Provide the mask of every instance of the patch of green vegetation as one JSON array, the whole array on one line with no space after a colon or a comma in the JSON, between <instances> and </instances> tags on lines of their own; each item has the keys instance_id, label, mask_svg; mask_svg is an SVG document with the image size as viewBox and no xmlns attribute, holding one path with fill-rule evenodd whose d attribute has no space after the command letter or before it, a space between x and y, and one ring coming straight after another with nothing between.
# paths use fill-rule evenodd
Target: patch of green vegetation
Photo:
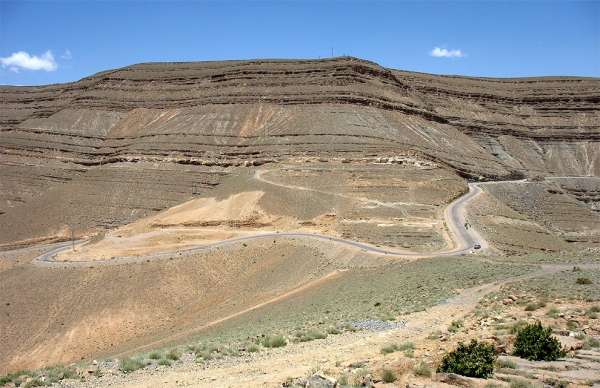
<instances>
[{"instance_id":1,"label":"patch of green vegetation","mask_svg":"<svg viewBox=\"0 0 600 388\"><path fill-rule=\"evenodd\" d=\"M517 364L514 361L506 359L499 359L496 361L496 365L498 368L515 369L517 368Z\"/></svg>"},{"instance_id":2,"label":"patch of green vegetation","mask_svg":"<svg viewBox=\"0 0 600 388\"><path fill-rule=\"evenodd\" d=\"M274 348L283 347L287 345L287 342L285 338L281 335L271 335L265 337L262 342L262 345L267 348Z\"/></svg>"},{"instance_id":3,"label":"patch of green vegetation","mask_svg":"<svg viewBox=\"0 0 600 388\"><path fill-rule=\"evenodd\" d=\"M452 333L456 333L464 326L464 322L461 320L456 320L452 321L450 326L448 327L448 331Z\"/></svg>"},{"instance_id":4,"label":"patch of green vegetation","mask_svg":"<svg viewBox=\"0 0 600 388\"><path fill-rule=\"evenodd\" d=\"M253 353L259 352L260 350L259 346L255 344L250 344L246 349L248 352Z\"/></svg>"},{"instance_id":5,"label":"patch of green vegetation","mask_svg":"<svg viewBox=\"0 0 600 388\"><path fill-rule=\"evenodd\" d=\"M381 348L381 353L385 355L385 354L389 354L398 351L399 349L398 345L394 344L388 344Z\"/></svg>"},{"instance_id":6,"label":"patch of green vegetation","mask_svg":"<svg viewBox=\"0 0 600 388\"><path fill-rule=\"evenodd\" d=\"M167 359L161 359L158 361L158 365L165 366L169 366L171 365L171 361Z\"/></svg>"},{"instance_id":7,"label":"patch of green vegetation","mask_svg":"<svg viewBox=\"0 0 600 388\"><path fill-rule=\"evenodd\" d=\"M40 378L41 377L37 377L27 382L23 385L24 388L37 387L44 386L46 385L45 381Z\"/></svg>"},{"instance_id":8,"label":"patch of green vegetation","mask_svg":"<svg viewBox=\"0 0 600 388\"><path fill-rule=\"evenodd\" d=\"M298 342L307 342L319 339L325 339L327 336L327 334L317 330L313 329L311 329L306 332L297 333L296 338Z\"/></svg>"},{"instance_id":9,"label":"patch of green vegetation","mask_svg":"<svg viewBox=\"0 0 600 388\"><path fill-rule=\"evenodd\" d=\"M530 360L541 361L553 361L565 355L557 338L552 336L552 329L548 327L543 327L540 322L528 325L520 329L517 334L513 354L517 356Z\"/></svg>"},{"instance_id":10,"label":"patch of green vegetation","mask_svg":"<svg viewBox=\"0 0 600 388\"><path fill-rule=\"evenodd\" d=\"M587 337L585 340L584 345L584 349L600 348L600 340L593 337Z\"/></svg>"},{"instance_id":11,"label":"patch of green vegetation","mask_svg":"<svg viewBox=\"0 0 600 388\"><path fill-rule=\"evenodd\" d=\"M546 302L544 301L537 301L539 302L535 302L529 303L526 305L524 310L527 311L533 311L537 310L546 306Z\"/></svg>"},{"instance_id":12,"label":"patch of green vegetation","mask_svg":"<svg viewBox=\"0 0 600 388\"><path fill-rule=\"evenodd\" d=\"M11 383L17 386L27 386L31 387L40 386L49 386L66 379L73 379L78 377L74 367L66 367L62 365L57 365L55 366L49 367L35 371L31 371L25 370L11 373L5 376L0 377L0 385L5 385ZM26 380L30 380L27 383Z\"/></svg>"},{"instance_id":13,"label":"patch of green vegetation","mask_svg":"<svg viewBox=\"0 0 600 388\"><path fill-rule=\"evenodd\" d=\"M468 377L483 378L489 377L493 372L494 366L497 356L493 345L475 340L472 340L470 344L459 343L457 348L444 356L439 371L447 373L454 373Z\"/></svg>"},{"instance_id":14,"label":"patch of green vegetation","mask_svg":"<svg viewBox=\"0 0 600 388\"><path fill-rule=\"evenodd\" d=\"M162 358L162 356L160 352L154 351L149 354L148 358L152 360L158 360Z\"/></svg>"},{"instance_id":15,"label":"patch of green vegetation","mask_svg":"<svg viewBox=\"0 0 600 388\"><path fill-rule=\"evenodd\" d=\"M558 318L560 313L560 312L556 307L552 307L547 311L546 315L552 318Z\"/></svg>"},{"instance_id":16,"label":"patch of green vegetation","mask_svg":"<svg viewBox=\"0 0 600 388\"><path fill-rule=\"evenodd\" d=\"M588 309L587 309L585 314L588 318L593 319L598 319L598 314L600 311L600 306L593 306Z\"/></svg>"},{"instance_id":17,"label":"patch of green vegetation","mask_svg":"<svg viewBox=\"0 0 600 388\"><path fill-rule=\"evenodd\" d=\"M547 300L567 300L600 301L600 287L594 286L600 283L600 270L594 269L586 269L585 278L589 279L594 284L590 285L585 285L577 284L577 279L582 277L580 272L573 272L569 270L562 271L551 275L546 275L529 279L527 281L515 282L504 288L503 290L506 294L525 293L532 295L538 298L543 298ZM549 316L558 316L558 311L554 310L555 314L550 313Z\"/></svg>"},{"instance_id":18,"label":"patch of green vegetation","mask_svg":"<svg viewBox=\"0 0 600 388\"><path fill-rule=\"evenodd\" d=\"M176 349L172 349L165 356L168 360L175 361L179 360L181 356L181 353Z\"/></svg>"},{"instance_id":19,"label":"patch of green vegetation","mask_svg":"<svg viewBox=\"0 0 600 388\"><path fill-rule=\"evenodd\" d=\"M386 383L392 383L396 381L398 379L397 378L395 374L392 370L388 369L384 369L382 372L382 381Z\"/></svg>"},{"instance_id":20,"label":"patch of green vegetation","mask_svg":"<svg viewBox=\"0 0 600 388\"><path fill-rule=\"evenodd\" d=\"M14 372L0 377L0 385L5 385L12 382L13 383L18 386L17 383L20 383L25 378L31 377L35 375L31 371L27 370L23 370L21 371Z\"/></svg>"},{"instance_id":21,"label":"patch of green vegetation","mask_svg":"<svg viewBox=\"0 0 600 388\"><path fill-rule=\"evenodd\" d=\"M437 340L442 336L442 332L440 330L436 330L436 331L431 332L426 338L430 340Z\"/></svg>"},{"instance_id":22,"label":"patch of green vegetation","mask_svg":"<svg viewBox=\"0 0 600 388\"><path fill-rule=\"evenodd\" d=\"M576 284L581 285L588 285L593 284L593 281L590 279L586 277L578 277L576 280Z\"/></svg>"},{"instance_id":23,"label":"patch of green vegetation","mask_svg":"<svg viewBox=\"0 0 600 388\"><path fill-rule=\"evenodd\" d=\"M518 266L484 262L467 257L449 257L441 261L437 259L425 259L407 263L396 263L377 268L345 271L343 275L281 301L249 312L242 317L234 318L206 330L192 340L204 342L211 341L223 343L243 343L249 338L255 338L265 333L280 333L293 338L295 332L313 330L327 333L330 327L335 327L341 331L355 331L350 322L372 319L382 316L382 312L388 312L391 317L426 308L446 300L456 294L458 289L462 289L498 279L522 274L537 268L533 266ZM374 306L378 301L380 306Z\"/></svg>"},{"instance_id":24,"label":"patch of green vegetation","mask_svg":"<svg viewBox=\"0 0 600 388\"><path fill-rule=\"evenodd\" d=\"M415 366L413 371L416 376L429 377L431 377L433 372L432 370L425 362L421 361Z\"/></svg>"},{"instance_id":25,"label":"patch of green vegetation","mask_svg":"<svg viewBox=\"0 0 600 388\"><path fill-rule=\"evenodd\" d=\"M528 381L524 379L518 378L512 378L510 382L510 388L535 388L533 384L532 384Z\"/></svg>"},{"instance_id":26,"label":"patch of green vegetation","mask_svg":"<svg viewBox=\"0 0 600 388\"><path fill-rule=\"evenodd\" d=\"M341 334L341 330L336 327L330 327L327 329L327 333L333 335L337 335Z\"/></svg>"},{"instance_id":27,"label":"patch of green vegetation","mask_svg":"<svg viewBox=\"0 0 600 388\"><path fill-rule=\"evenodd\" d=\"M572 331L577 330L579 326L577 321L573 320L569 320L566 325L567 329Z\"/></svg>"},{"instance_id":28,"label":"patch of green vegetation","mask_svg":"<svg viewBox=\"0 0 600 388\"><path fill-rule=\"evenodd\" d=\"M146 364L142 360L135 358L125 358L120 361L119 366L119 370L124 373L129 373L142 368L146 366Z\"/></svg>"},{"instance_id":29,"label":"patch of green vegetation","mask_svg":"<svg viewBox=\"0 0 600 388\"><path fill-rule=\"evenodd\" d=\"M72 379L77 377L77 373L74 367L66 367L62 365L58 365L42 370L42 374L46 377L44 382L48 382L51 384L66 379Z\"/></svg>"}]
</instances>

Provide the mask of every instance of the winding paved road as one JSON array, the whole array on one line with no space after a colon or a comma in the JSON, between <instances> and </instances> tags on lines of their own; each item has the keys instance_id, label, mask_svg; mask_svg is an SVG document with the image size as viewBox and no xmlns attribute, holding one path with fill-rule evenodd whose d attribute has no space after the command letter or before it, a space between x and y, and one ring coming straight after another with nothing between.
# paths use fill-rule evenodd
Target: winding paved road
<instances>
[{"instance_id":1,"label":"winding paved road","mask_svg":"<svg viewBox=\"0 0 600 388\"><path fill-rule=\"evenodd\" d=\"M421 258L441 256L459 255L472 252L473 246L477 241L484 251L488 245L474 229L465 227L466 205L483 192L479 186L483 183L469 183L469 191L451 203L444 211L444 218L452 238L453 246L436 252L424 253L384 249L370 244L316 233L294 232L267 232L233 238L210 244L197 245L169 252L164 252L143 256L125 256L117 257L107 260L55 261L56 255L71 248L71 242L56 243L52 249L37 257L32 262L37 265L48 267L82 266L82 267L125 264L151 260L171 258L215 249L251 240L274 238L311 238L350 246L371 254L399 257L416 257ZM312 191L319 191L312 189L285 185L266 180L258 172L254 177L269 184L296 189L302 189ZM362 202L362 198L353 198ZM394 204L385 204L390 207ZM81 240L76 243L86 242ZM334 195L338 193L328 193Z\"/></svg>"},{"instance_id":2,"label":"winding paved road","mask_svg":"<svg viewBox=\"0 0 600 388\"><path fill-rule=\"evenodd\" d=\"M350 246L371 254L399 257L416 257L421 258L467 254L477 252L472 249L476 243L481 245L480 253L490 247L485 240L473 227L466 227L466 208L469 203L483 192L480 186L507 183L530 183L524 179L510 181L494 181L468 184L469 191L452 202L444 211L444 220L452 238L452 246L436 252L424 253L386 249L365 243L316 233L294 232L258 232L252 235L238 237L209 244L192 246L174 251L158 253L144 256L125 256L104 260L55 261L56 254L71 248L71 242L65 242L54 244L52 249L34 259L33 264L50 267L116 265L181 256L228 246L242 242L252 240L272 238L311 238ZM346 198L387 207L400 207L407 204L400 202L385 202L364 198L350 196L340 193L328 192L306 187L288 185L266 179L262 176L269 170L259 170L255 172L254 178L268 184L295 190L312 191ZM600 179L592 176L580 177L547 177L546 180L569 178L587 178ZM86 242L81 240L76 243Z\"/></svg>"}]
</instances>

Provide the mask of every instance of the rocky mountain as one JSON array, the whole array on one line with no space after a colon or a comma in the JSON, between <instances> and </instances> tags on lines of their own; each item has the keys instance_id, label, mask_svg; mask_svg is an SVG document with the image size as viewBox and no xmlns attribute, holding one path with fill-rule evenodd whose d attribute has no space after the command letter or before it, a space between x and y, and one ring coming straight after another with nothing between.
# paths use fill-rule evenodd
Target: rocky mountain
<instances>
[{"instance_id":1,"label":"rocky mountain","mask_svg":"<svg viewBox=\"0 0 600 388\"><path fill-rule=\"evenodd\" d=\"M265 60L185 63L147 63L103 72L73 83L31 87L0 86L0 244L11 245L64 238L93 228L119 225L176 204L196 193L203 193L216 186L235 169L301 157L354 159L415 154L445 167L468 179L512 179L525 176L600 175L600 79L569 77L501 79L430 75L389 69L361 59L346 57L321 60Z\"/></svg>"}]
</instances>

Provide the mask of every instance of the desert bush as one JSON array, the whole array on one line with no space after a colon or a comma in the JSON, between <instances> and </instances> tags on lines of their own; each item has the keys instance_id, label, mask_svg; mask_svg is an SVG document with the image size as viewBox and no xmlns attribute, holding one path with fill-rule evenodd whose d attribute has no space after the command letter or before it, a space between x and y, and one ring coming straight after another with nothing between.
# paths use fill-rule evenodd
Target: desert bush
<instances>
[{"instance_id":1,"label":"desert bush","mask_svg":"<svg viewBox=\"0 0 600 388\"><path fill-rule=\"evenodd\" d=\"M591 306L586 312L587 317L591 319L598 319L598 314L600 311L600 306Z\"/></svg>"},{"instance_id":2,"label":"desert bush","mask_svg":"<svg viewBox=\"0 0 600 388\"><path fill-rule=\"evenodd\" d=\"M455 320L451 322L451 324L448 329L449 332L454 333L458 332L463 326L463 321L461 320Z\"/></svg>"},{"instance_id":3,"label":"desert bush","mask_svg":"<svg viewBox=\"0 0 600 388\"><path fill-rule=\"evenodd\" d=\"M382 373L382 378L383 382L388 383L392 383L396 381L397 379L396 375L395 374L392 370L388 369L384 369Z\"/></svg>"},{"instance_id":4,"label":"desert bush","mask_svg":"<svg viewBox=\"0 0 600 388\"><path fill-rule=\"evenodd\" d=\"M493 372L494 366L497 356L493 345L472 340L470 344L459 343L458 347L453 351L445 355L439 368L440 372L453 373L469 377L484 378L489 377Z\"/></svg>"},{"instance_id":5,"label":"desert bush","mask_svg":"<svg viewBox=\"0 0 600 388\"><path fill-rule=\"evenodd\" d=\"M505 359L500 359L496 361L496 366L500 368L515 369L517 368L517 366L515 362L511 360Z\"/></svg>"},{"instance_id":6,"label":"desert bush","mask_svg":"<svg viewBox=\"0 0 600 388\"><path fill-rule=\"evenodd\" d=\"M142 360L130 358L125 358L120 361L119 366L119 370L123 372L124 373L129 373L142 368L146 365L145 364Z\"/></svg>"},{"instance_id":7,"label":"desert bush","mask_svg":"<svg viewBox=\"0 0 600 388\"><path fill-rule=\"evenodd\" d=\"M537 303L531 303L527 304L524 310L527 311L534 311L538 309L539 307Z\"/></svg>"},{"instance_id":8,"label":"desert bush","mask_svg":"<svg viewBox=\"0 0 600 388\"><path fill-rule=\"evenodd\" d=\"M595 348L600 348L600 340L592 337L587 337L584 344L584 348L588 349Z\"/></svg>"},{"instance_id":9,"label":"desert bush","mask_svg":"<svg viewBox=\"0 0 600 388\"><path fill-rule=\"evenodd\" d=\"M52 383L58 382L65 379L72 379L77 377L77 373L74 367L66 367L62 365L58 365L56 366L44 369L42 372L46 377L45 381L51 384Z\"/></svg>"},{"instance_id":10,"label":"desert bush","mask_svg":"<svg viewBox=\"0 0 600 388\"><path fill-rule=\"evenodd\" d=\"M327 334L316 330L311 330L302 333L298 333L296 336L298 341L301 342L307 342L312 341L318 339L325 339L327 336Z\"/></svg>"},{"instance_id":11,"label":"desert bush","mask_svg":"<svg viewBox=\"0 0 600 388\"><path fill-rule=\"evenodd\" d=\"M152 360L158 360L162 358L162 355L158 352L153 352L149 354L148 358Z\"/></svg>"},{"instance_id":12,"label":"desert bush","mask_svg":"<svg viewBox=\"0 0 600 388\"><path fill-rule=\"evenodd\" d=\"M336 335L341 334L341 332L338 328L334 327L330 327L327 329L327 333L332 335Z\"/></svg>"},{"instance_id":13,"label":"desert bush","mask_svg":"<svg viewBox=\"0 0 600 388\"><path fill-rule=\"evenodd\" d=\"M2 376L0 376L0 385L6 385L9 383L15 383L19 382L24 378L33 376L32 372L31 372L27 370L24 370L15 372Z\"/></svg>"},{"instance_id":14,"label":"desert bush","mask_svg":"<svg viewBox=\"0 0 600 388\"><path fill-rule=\"evenodd\" d=\"M415 375L425 377L431 377L432 373L432 370L425 362L421 361L420 363L415 366L414 371Z\"/></svg>"},{"instance_id":15,"label":"desert bush","mask_svg":"<svg viewBox=\"0 0 600 388\"><path fill-rule=\"evenodd\" d=\"M39 377L37 377L27 382L23 385L23 388L38 387L44 386L47 384Z\"/></svg>"},{"instance_id":16,"label":"desert bush","mask_svg":"<svg viewBox=\"0 0 600 388\"><path fill-rule=\"evenodd\" d=\"M267 348L273 348L282 347L287 345L287 341L286 340L283 336L279 335L271 335L265 337L262 342L262 345Z\"/></svg>"},{"instance_id":17,"label":"desert bush","mask_svg":"<svg viewBox=\"0 0 600 388\"><path fill-rule=\"evenodd\" d=\"M539 321L534 324L529 324L518 331L513 354L517 356L530 360L538 360L552 361L564 356L559 340L552 336L552 330L550 327L544 328Z\"/></svg>"},{"instance_id":18,"label":"desert bush","mask_svg":"<svg viewBox=\"0 0 600 388\"><path fill-rule=\"evenodd\" d=\"M586 277L580 277L576 279L576 284L581 285L588 285L593 283L592 280Z\"/></svg>"},{"instance_id":19,"label":"desert bush","mask_svg":"<svg viewBox=\"0 0 600 388\"><path fill-rule=\"evenodd\" d=\"M600 306L592 306L586 311L593 313L599 313L600 311Z\"/></svg>"},{"instance_id":20,"label":"desert bush","mask_svg":"<svg viewBox=\"0 0 600 388\"><path fill-rule=\"evenodd\" d=\"M161 359L158 361L158 365L166 366L170 366L171 365L171 361L167 359Z\"/></svg>"},{"instance_id":21,"label":"desert bush","mask_svg":"<svg viewBox=\"0 0 600 388\"><path fill-rule=\"evenodd\" d=\"M569 320L566 325L567 329L572 330L570 331L576 330L579 326L577 321L573 320Z\"/></svg>"},{"instance_id":22,"label":"desert bush","mask_svg":"<svg viewBox=\"0 0 600 388\"><path fill-rule=\"evenodd\" d=\"M178 361L181 356L181 355L176 349L172 349L166 354L166 358L173 361Z\"/></svg>"},{"instance_id":23,"label":"desert bush","mask_svg":"<svg viewBox=\"0 0 600 388\"><path fill-rule=\"evenodd\" d=\"M381 348L381 353L385 355L385 354L389 354L395 352L399 350L399 347L395 344L388 344Z\"/></svg>"},{"instance_id":24,"label":"desert bush","mask_svg":"<svg viewBox=\"0 0 600 388\"><path fill-rule=\"evenodd\" d=\"M510 380L510 388L534 388L534 387L531 383L524 379L520 378L515 378Z\"/></svg>"},{"instance_id":25,"label":"desert bush","mask_svg":"<svg viewBox=\"0 0 600 388\"><path fill-rule=\"evenodd\" d=\"M556 318L558 317L560 312L556 307L551 307L546 314L548 316L552 318Z\"/></svg>"},{"instance_id":26,"label":"desert bush","mask_svg":"<svg viewBox=\"0 0 600 388\"><path fill-rule=\"evenodd\" d=\"M252 344L248 346L246 350L251 353L254 353L259 351L260 349L256 344Z\"/></svg>"}]
</instances>

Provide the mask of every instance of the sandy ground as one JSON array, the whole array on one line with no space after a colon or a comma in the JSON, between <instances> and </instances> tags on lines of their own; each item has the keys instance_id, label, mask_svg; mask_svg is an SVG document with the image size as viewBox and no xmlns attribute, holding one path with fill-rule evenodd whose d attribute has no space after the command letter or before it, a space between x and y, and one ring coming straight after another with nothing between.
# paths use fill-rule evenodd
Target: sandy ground
<instances>
[{"instance_id":1,"label":"sandy ground","mask_svg":"<svg viewBox=\"0 0 600 388\"><path fill-rule=\"evenodd\" d=\"M407 323L405 327L378 333L365 332L348 333L309 343L291 344L282 349L267 350L255 359L235 359L208 367L186 364L166 369L151 371L138 371L124 377L108 376L93 383L98 386L115 385L129 387L152 387L156 386L173 387L189 386L200 387L234 387L238 386L257 387L278 387L289 377L298 377L307 376L316 370L321 371L341 371L343 367L360 361L369 363L369 368L377 369L386 366L397 366L401 354L386 356L381 354L380 349L390 343L414 342L418 350L415 357L425 359L431 362L438 359L448 345L426 339L432 332L445 331L453 320L462 319L474 310L481 298L510 281L523 280L530 277L554 273L566 267L560 266L548 266L537 272L524 276L484 285L462 291L459 295L442 304L433 307L425 311L411 314L405 317Z\"/></svg>"}]
</instances>

